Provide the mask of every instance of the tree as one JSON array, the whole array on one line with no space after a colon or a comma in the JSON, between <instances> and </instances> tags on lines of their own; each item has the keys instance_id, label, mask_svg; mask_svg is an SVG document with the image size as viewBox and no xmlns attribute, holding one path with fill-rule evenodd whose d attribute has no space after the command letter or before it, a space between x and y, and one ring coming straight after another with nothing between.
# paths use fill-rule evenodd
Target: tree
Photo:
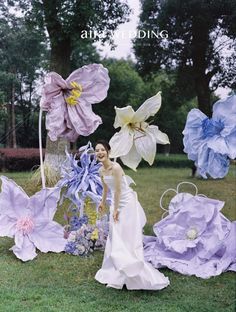
<instances>
[{"instance_id":1,"label":"tree","mask_svg":"<svg viewBox=\"0 0 236 312\"><path fill-rule=\"evenodd\" d=\"M17 109L19 112L18 116L22 115L19 121L24 125L24 141L30 132L29 125L35 103L39 97L34 94L34 91L35 82L40 74L41 61L44 55L45 48L42 42L42 37L38 32L28 28L23 19L10 14L8 9L2 3L0 7L1 11L0 26L0 34L1 38L0 47L0 87L2 94L2 100L1 104L7 109L7 118L5 118L6 126L7 147L17 147L16 130L16 113Z\"/></svg>"},{"instance_id":2,"label":"tree","mask_svg":"<svg viewBox=\"0 0 236 312\"><path fill-rule=\"evenodd\" d=\"M90 31L96 31L103 34L102 42L109 41L112 45L112 39L110 35L110 31L114 31L119 24L126 21L130 11L128 5L118 0L107 0L101 1L93 0L89 1L79 0L72 1L68 0L57 0L53 1L49 0L18 0L11 3L12 5L17 6L22 9L28 22L35 27L47 30L49 37L51 51L50 62L50 70L55 71L65 78L68 76L71 70L71 57L77 41L81 39L81 32L85 30ZM56 142L52 142L47 138L46 155L45 160L56 169L60 168L60 163L64 156L64 149L67 142L63 140L59 140ZM99 40L99 36L96 36L95 40Z\"/></svg>"},{"instance_id":3,"label":"tree","mask_svg":"<svg viewBox=\"0 0 236 312\"><path fill-rule=\"evenodd\" d=\"M205 0L142 0L142 11L139 24L139 29L153 31L159 34L159 39L154 35L149 38L147 36L141 40L137 38L134 45L135 52L138 62L138 67L141 73L146 76L157 71L161 68L168 70L177 69L178 77L177 81L184 81L185 89L194 84L194 89L197 96L199 108L204 112L209 115L211 114L211 94L217 87L222 86L234 87L236 83L236 67L235 63L236 59L236 2L232 0L217 0L213 1ZM165 30L164 36L168 33L168 38L162 38L161 30Z\"/></svg>"}]
</instances>

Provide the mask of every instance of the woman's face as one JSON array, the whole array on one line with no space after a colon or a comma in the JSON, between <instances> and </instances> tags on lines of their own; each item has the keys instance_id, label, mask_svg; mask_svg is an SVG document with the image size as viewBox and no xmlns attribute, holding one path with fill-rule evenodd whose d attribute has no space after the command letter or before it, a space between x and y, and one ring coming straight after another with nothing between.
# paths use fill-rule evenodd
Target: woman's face
<instances>
[{"instance_id":1,"label":"woman's face","mask_svg":"<svg viewBox=\"0 0 236 312\"><path fill-rule=\"evenodd\" d=\"M103 162L107 160L108 158L108 153L104 146L101 144L97 144L95 147L95 154L98 161Z\"/></svg>"}]
</instances>

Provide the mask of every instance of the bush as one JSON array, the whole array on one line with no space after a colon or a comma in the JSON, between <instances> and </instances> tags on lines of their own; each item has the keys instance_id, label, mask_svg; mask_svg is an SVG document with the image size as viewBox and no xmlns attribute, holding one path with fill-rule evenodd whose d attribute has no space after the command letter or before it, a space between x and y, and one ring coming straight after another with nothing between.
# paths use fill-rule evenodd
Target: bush
<instances>
[{"instance_id":1,"label":"bush","mask_svg":"<svg viewBox=\"0 0 236 312\"><path fill-rule=\"evenodd\" d=\"M19 148L19 149L4 148L0 149L0 171L26 171L31 170L34 166L38 166L40 164L39 151L38 149ZM153 165L154 167L185 168L192 168L193 162L187 159L187 156L184 154L169 154L168 156L164 154L157 154ZM142 167L150 167L148 163L142 160L139 166Z\"/></svg>"},{"instance_id":2,"label":"bush","mask_svg":"<svg viewBox=\"0 0 236 312\"><path fill-rule=\"evenodd\" d=\"M0 148L0 171L24 171L31 170L34 166L38 166L40 163L39 149L31 148L25 148L27 149L21 148L17 149L9 148Z\"/></svg>"},{"instance_id":3,"label":"bush","mask_svg":"<svg viewBox=\"0 0 236 312\"><path fill-rule=\"evenodd\" d=\"M167 155L163 154L157 154L155 158L154 162L152 166L155 167L177 168L192 168L193 166L193 162L187 158L187 155L183 154L171 154ZM148 163L146 161L142 160L139 166L140 167L150 167Z\"/></svg>"}]
</instances>

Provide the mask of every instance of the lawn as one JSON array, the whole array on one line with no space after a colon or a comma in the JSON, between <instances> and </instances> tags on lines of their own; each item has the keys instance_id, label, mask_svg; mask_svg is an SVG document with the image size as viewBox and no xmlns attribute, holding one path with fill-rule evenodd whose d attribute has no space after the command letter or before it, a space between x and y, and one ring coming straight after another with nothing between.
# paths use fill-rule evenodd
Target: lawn
<instances>
[{"instance_id":1,"label":"lawn","mask_svg":"<svg viewBox=\"0 0 236 312\"><path fill-rule=\"evenodd\" d=\"M133 291L108 289L94 280L94 275L101 265L103 255L102 252L95 252L93 256L86 259L64 254L40 253L36 259L30 262L24 263L17 259L9 249L13 244L13 240L6 238L0 238L0 312L30 311L65 312L69 311L88 312L98 311L105 312L125 311L146 312L183 312L198 311L231 312L235 311L235 274L230 272L205 280L194 277L184 276L166 269L160 270L170 278L171 286L161 291ZM159 200L162 193L168 188L175 188L178 183L182 181L195 182L200 192L212 198L216 198L225 201L225 205L222 211L231 221L236 219L235 210L236 169L232 167L228 176L222 180L203 180L190 178L190 169L140 168L137 172L125 171L137 182L135 189L146 212L148 221L145 227L145 234L152 235L152 225L161 218L162 211L159 207ZM19 184L24 187L29 194L33 192L32 186L28 181L29 173L6 173L5 175L13 179ZM63 224L63 209L59 208L55 218ZM173 194L166 196L164 203L166 205ZM186 186L185 191L190 190L190 186Z\"/></svg>"}]
</instances>

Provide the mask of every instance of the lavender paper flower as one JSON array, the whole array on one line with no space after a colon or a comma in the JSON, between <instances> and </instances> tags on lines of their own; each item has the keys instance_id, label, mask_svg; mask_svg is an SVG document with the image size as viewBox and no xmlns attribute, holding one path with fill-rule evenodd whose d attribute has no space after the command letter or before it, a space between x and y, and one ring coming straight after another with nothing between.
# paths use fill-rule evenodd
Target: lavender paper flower
<instances>
[{"instance_id":1,"label":"lavender paper flower","mask_svg":"<svg viewBox=\"0 0 236 312\"><path fill-rule=\"evenodd\" d=\"M213 107L213 113L212 118L209 118L198 109L194 109L189 112L184 131L183 130L184 137L183 141L184 145L184 151L188 154L188 158L194 161L200 175L205 178L209 175L214 178L222 178L227 174L229 167L229 158L234 159L236 156L236 96L232 95L225 100L221 100L216 102Z\"/></svg>"},{"instance_id":2,"label":"lavender paper flower","mask_svg":"<svg viewBox=\"0 0 236 312\"><path fill-rule=\"evenodd\" d=\"M233 234L236 230L236 222L231 222L220 212L225 202L198 196L193 196L187 193L180 193L173 198L170 204L169 211L169 215L159 222L154 225L154 231L157 237L145 237L144 242L144 249L145 259L150 262L157 268L166 266L175 271L188 275L195 275L199 277L206 278L220 274L230 268L230 266L236 263L236 248L233 242Z\"/></svg>"},{"instance_id":3,"label":"lavender paper flower","mask_svg":"<svg viewBox=\"0 0 236 312\"><path fill-rule=\"evenodd\" d=\"M53 218L57 208L57 203L60 196L60 188L47 188L42 190L31 197L30 197L13 181L3 176L2 177L2 191L0 194L0 236L14 237L15 241L15 245L11 249L16 256L23 261L33 260L37 255L36 248L45 253L50 251L55 252L63 252L66 242L64 238L64 231L63 227L53 220Z\"/></svg>"},{"instance_id":4,"label":"lavender paper flower","mask_svg":"<svg viewBox=\"0 0 236 312\"><path fill-rule=\"evenodd\" d=\"M103 188L101 179L99 175L99 169L101 164L96 161L91 144L90 141L87 145L81 148L82 151L79 160L76 159L76 154L74 157L66 152L67 158L64 164L63 164L61 173L63 178L60 180L58 185L61 187L66 187L66 191L63 197L68 198L79 208L82 209L86 198L90 198L94 203L99 204L102 198L102 194Z\"/></svg>"},{"instance_id":5,"label":"lavender paper flower","mask_svg":"<svg viewBox=\"0 0 236 312\"><path fill-rule=\"evenodd\" d=\"M87 136L93 133L102 122L100 116L93 113L91 104L98 103L106 98L110 80L107 69L100 64L90 64L76 70L65 80L58 74L54 72L49 73L46 77L42 92L42 97L40 105L43 110L47 111L46 122L46 126L49 136L52 141L56 141L59 137L63 137L72 142L76 141L79 135Z\"/></svg>"}]
</instances>

